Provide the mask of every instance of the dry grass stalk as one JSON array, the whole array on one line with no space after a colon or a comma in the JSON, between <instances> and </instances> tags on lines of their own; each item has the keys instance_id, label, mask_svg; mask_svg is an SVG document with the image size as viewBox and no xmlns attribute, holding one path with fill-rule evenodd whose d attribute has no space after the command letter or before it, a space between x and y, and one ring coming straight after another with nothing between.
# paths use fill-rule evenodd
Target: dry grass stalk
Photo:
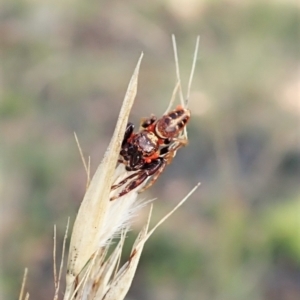
<instances>
[{"instance_id":1,"label":"dry grass stalk","mask_svg":"<svg viewBox=\"0 0 300 300\"><path fill-rule=\"evenodd\" d=\"M64 299L71 299L75 297L81 299L79 296L81 290L83 295L88 285L88 276L91 271L91 267L97 260L98 256L102 256L105 251L105 247L120 229L130 215L130 202L135 201L134 193L130 193L129 197L123 197L121 201L109 201L110 195L110 190L115 174L115 167L117 163L120 148L123 138L128 118L137 90L137 82L139 69L142 57L141 55L128 87L113 137L102 161L91 181L84 197L74 224L70 245L69 256L67 270L67 285ZM123 211L129 212L125 217ZM84 289L79 287L83 285L85 279Z\"/></svg>"},{"instance_id":2,"label":"dry grass stalk","mask_svg":"<svg viewBox=\"0 0 300 300\"><path fill-rule=\"evenodd\" d=\"M123 300L131 285L144 244L158 226L162 224L195 190L199 184L168 214L148 233L148 229L152 210L152 205L147 222L134 243L131 254L126 263L119 269L119 264L126 233L129 227L132 215L145 204L136 201L138 192L133 191L114 201L109 201L110 197L114 196L119 190L109 191L113 182L118 182L128 175L122 164L115 170L121 143L123 138L128 116L136 94L138 73L141 57L129 85L120 114L117 126L109 147L101 164L89 184L89 170L80 150L88 177L88 188L75 222L71 239L67 276L67 285L64 300L78 299ZM182 106L188 106L188 96L184 102L181 87L175 38L173 37L176 66L177 82L168 109L172 106L177 92L179 89ZM107 258L107 252L113 238L121 232L121 238L111 255ZM198 39L188 89L190 89L197 54L199 38ZM186 130L181 134L186 136Z\"/></svg>"},{"instance_id":3,"label":"dry grass stalk","mask_svg":"<svg viewBox=\"0 0 300 300\"><path fill-rule=\"evenodd\" d=\"M126 234L129 228L132 217L146 202L137 202L137 192L133 191L114 201L108 200L117 193L118 189L111 192L110 187L114 182L118 182L129 175L122 164L115 169L128 118L136 93L139 68L143 54L141 55L129 84L124 100L113 137L101 163L92 179L90 181L90 157L86 165L77 137L75 136L87 175L87 190L75 221L71 238L67 268L65 300L79 299L120 300L124 299L130 287L145 243L153 233L176 209L180 207L197 188L199 184L168 214L148 232L152 210L151 206L148 219L133 245L131 253L126 263L119 269L119 265ZM188 87L187 99L183 100L175 39L173 35L173 42L176 66L177 82L167 112L171 109L178 91L180 95L181 105L187 106L194 69L197 55L199 38L197 42L191 74ZM55 293L54 300L58 299L63 260L61 262L58 277L56 266L56 228L54 234L54 248L53 252ZM113 238L119 235L120 239L113 252L107 257L108 250ZM27 272L26 269L19 300L22 300ZM68 228L67 224L63 247L62 256L64 256L64 251ZM181 134L187 137L186 130ZM25 299L30 298L28 293Z\"/></svg>"},{"instance_id":4,"label":"dry grass stalk","mask_svg":"<svg viewBox=\"0 0 300 300\"><path fill-rule=\"evenodd\" d=\"M19 300L23 300L23 295L25 290L25 286L27 278L28 272L28 268L25 268L23 278L20 292L19 296ZM25 298L26 299L24 300L29 299L29 295L30 294L26 293Z\"/></svg>"},{"instance_id":5,"label":"dry grass stalk","mask_svg":"<svg viewBox=\"0 0 300 300\"><path fill-rule=\"evenodd\" d=\"M53 299L56 300L58 299L60 286L61 278L63 269L64 259L65 249L67 238L68 231L69 227L69 223L70 219L68 218L63 242L62 251L62 256L61 260L60 265L58 276L57 275L56 256L56 226L54 226L54 238L53 255L53 270L54 278L55 294Z\"/></svg>"}]
</instances>

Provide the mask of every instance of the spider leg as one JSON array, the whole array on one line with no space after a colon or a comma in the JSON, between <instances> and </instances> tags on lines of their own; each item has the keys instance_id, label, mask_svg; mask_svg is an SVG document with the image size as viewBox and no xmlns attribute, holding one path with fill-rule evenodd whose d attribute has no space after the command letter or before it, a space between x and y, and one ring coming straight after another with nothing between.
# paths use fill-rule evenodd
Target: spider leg
<instances>
[{"instance_id":1,"label":"spider leg","mask_svg":"<svg viewBox=\"0 0 300 300\"><path fill-rule=\"evenodd\" d=\"M141 120L140 127L141 129L145 129L152 125L157 119L156 116L152 115L150 116L152 117L146 118L142 118Z\"/></svg>"},{"instance_id":2,"label":"spider leg","mask_svg":"<svg viewBox=\"0 0 300 300\"><path fill-rule=\"evenodd\" d=\"M123 185L130 179L137 177L137 178L128 184L119 194L115 196L110 199L111 201L124 195L128 193L140 185L150 176L151 176L157 172L161 167L164 163L164 160L161 158L155 160L150 163L144 165L142 170L139 171L127 177L123 180L117 184L112 186L112 190L120 187Z\"/></svg>"},{"instance_id":3,"label":"spider leg","mask_svg":"<svg viewBox=\"0 0 300 300\"><path fill-rule=\"evenodd\" d=\"M178 143L173 149L171 146L171 145L164 147L160 149L160 155L165 155L164 158L160 158L162 159L162 162L159 169L157 169L156 173L153 177L139 192L140 193L151 187L157 180L160 175L164 170L167 165L171 163L176 154L177 150L181 147L186 145L188 141L185 139L179 139L174 141Z\"/></svg>"},{"instance_id":4,"label":"spider leg","mask_svg":"<svg viewBox=\"0 0 300 300\"><path fill-rule=\"evenodd\" d=\"M170 163L172 159L176 154L177 150L181 147L186 145L188 141L184 139L180 140L175 140L175 142L171 141L174 142L170 145L163 147L159 150L159 156L162 156L168 159L166 159L168 164ZM177 145L176 146L172 148L172 147L177 141Z\"/></svg>"},{"instance_id":5,"label":"spider leg","mask_svg":"<svg viewBox=\"0 0 300 300\"><path fill-rule=\"evenodd\" d=\"M178 149L182 147L187 145L188 141L187 139L175 139L172 145L170 145L167 147L162 148L160 151L162 155L165 154L165 156L164 157L168 165L169 164L170 164L175 156L176 154ZM173 147L171 147L175 144L177 144Z\"/></svg>"},{"instance_id":6,"label":"spider leg","mask_svg":"<svg viewBox=\"0 0 300 300\"><path fill-rule=\"evenodd\" d=\"M124 146L129 138L132 134L134 130L134 124L132 123L128 123L125 131L124 137L122 143L122 147Z\"/></svg>"},{"instance_id":7,"label":"spider leg","mask_svg":"<svg viewBox=\"0 0 300 300\"><path fill-rule=\"evenodd\" d=\"M114 185L112 185L111 190L114 190L120 187L126 183L129 182L127 181L139 175L138 173L140 172L136 172L136 173L130 175L118 183Z\"/></svg>"},{"instance_id":8,"label":"spider leg","mask_svg":"<svg viewBox=\"0 0 300 300\"><path fill-rule=\"evenodd\" d=\"M161 157L161 163L159 167L156 171L155 174L151 180L141 189L140 189L138 193L140 193L151 187L157 180L158 178L165 168L167 164L166 163L165 159L162 159ZM152 176L154 174L153 172Z\"/></svg>"},{"instance_id":9,"label":"spider leg","mask_svg":"<svg viewBox=\"0 0 300 300\"><path fill-rule=\"evenodd\" d=\"M188 139L184 138L174 138L173 140L172 138L172 143L174 144L176 143L177 145L172 149L176 149L176 150L181 147L186 146L188 143Z\"/></svg>"},{"instance_id":10,"label":"spider leg","mask_svg":"<svg viewBox=\"0 0 300 300\"><path fill-rule=\"evenodd\" d=\"M137 178L131 182L118 194L111 198L110 197L110 201L114 200L128 193L137 187L145 181L148 176L144 170L142 171L140 171L134 174ZM122 184L122 180L117 186L120 187ZM129 179L130 176L126 178L126 182L128 178ZM134 177L133 175L132 177Z\"/></svg>"},{"instance_id":11,"label":"spider leg","mask_svg":"<svg viewBox=\"0 0 300 300\"><path fill-rule=\"evenodd\" d=\"M188 143L188 140L183 138L177 138L170 140L166 140L167 146L163 147L159 150L159 156L154 158L151 162L148 162L143 165L137 165L137 162L133 163L134 167L127 165L125 154L122 159L118 159L121 164L123 162L126 166L126 170L129 171L138 170L110 188L114 190L126 184L125 188L118 194L110 199L111 201L124 195L128 193L132 190L136 188L144 182L150 176L155 175L151 179L143 188L139 190L139 194L140 193L152 186L156 182L158 178L165 168L167 164L171 163L177 152L177 150ZM132 135L133 129L134 128L133 124L129 123L127 127L123 143L126 143L128 138ZM142 122L141 126L145 128L149 128L155 121L156 119L153 115L152 117ZM133 180L128 184L126 183L133 178ZM136 156L140 155L140 153L134 153Z\"/></svg>"}]
</instances>

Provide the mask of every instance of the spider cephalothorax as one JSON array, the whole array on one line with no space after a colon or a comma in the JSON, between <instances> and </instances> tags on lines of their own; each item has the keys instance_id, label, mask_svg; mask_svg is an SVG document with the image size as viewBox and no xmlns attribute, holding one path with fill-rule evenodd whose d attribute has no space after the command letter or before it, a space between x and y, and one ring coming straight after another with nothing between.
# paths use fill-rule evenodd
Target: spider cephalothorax
<instances>
[{"instance_id":1,"label":"spider cephalothorax","mask_svg":"<svg viewBox=\"0 0 300 300\"><path fill-rule=\"evenodd\" d=\"M121 148L119 162L124 164L127 171L136 171L117 184L112 186L112 190L116 189L124 185L130 181L119 194L111 198L111 200L121 197L142 184L147 178L152 177L149 183L138 192L140 192L148 188L154 183L165 168L167 164L171 162L179 148L187 144L187 139L182 132L190 118L190 110L181 106L177 106L174 110L164 115L159 120L154 116L142 120L141 125L141 130L134 134L134 126L131 122L127 126Z\"/></svg>"},{"instance_id":2,"label":"spider cephalothorax","mask_svg":"<svg viewBox=\"0 0 300 300\"><path fill-rule=\"evenodd\" d=\"M122 148L120 152L120 157L121 157L120 161L126 165L126 170L130 171L137 170L141 168L145 162L150 162L157 157L157 152L159 148L159 141L157 137L154 133L144 130L137 133L133 133L134 127L133 123L128 123L126 132L124 140L122 144Z\"/></svg>"}]
</instances>

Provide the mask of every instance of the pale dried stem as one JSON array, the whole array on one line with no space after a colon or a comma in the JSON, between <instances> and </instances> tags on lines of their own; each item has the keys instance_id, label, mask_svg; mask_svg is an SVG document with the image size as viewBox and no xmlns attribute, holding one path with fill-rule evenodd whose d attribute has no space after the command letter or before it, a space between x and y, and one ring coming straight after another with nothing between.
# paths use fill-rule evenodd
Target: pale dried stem
<instances>
[{"instance_id":1,"label":"pale dried stem","mask_svg":"<svg viewBox=\"0 0 300 300\"><path fill-rule=\"evenodd\" d=\"M131 254L128 260L122 267L118 272L117 275L110 284L110 287L106 294L104 295L103 300L119 300L124 299L130 287L137 267L143 248L144 243L141 241L145 241L145 237L147 233L149 225L151 214L151 209L148 219L148 221L141 231L136 240L132 249ZM135 248L139 243L140 245L139 249Z\"/></svg>"},{"instance_id":2,"label":"pale dried stem","mask_svg":"<svg viewBox=\"0 0 300 300\"><path fill-rule=\"evenodd\" d=\"M168 113L171 109L176 98L176 95L180 86L180 82L178 80L176 84L176 85L173 90L172 96L170 100L169 104L165 112L164 111L164 115Z\"/></svg>"},{"instance_id":3,"label":"pale dried stem","mask_svg":"<svg viewBox=\"0 0 300 300\"><path fill-rule=\"evenodd\" d=\"M77 146L79 150L80 156L82 160L83 165L87 175L87 179L86 188L89 186L90 182L90 155L88 159L88 164L87 164L83 154L82 148L81 147L77 136L75 132L74 133L74 134Z\"/></svg>"},{"instance_id":4,"label":"pale dried stem","mask_svg":"<svg viewBox=\"0 0 300 300\"><path fill-rule=\"evenodd\" d=\"M128 229L126 228L127 229L122 231L120 239L121 239L121 245L123 246L125 242L126 234L127 236ZM115 269L115 273L113 277L116 277L117 272L119 268L121 259L121 255L120 255L117 261L116 267Z\"/></svg>"},{"instance_id":5,"label":"pale dried stem","mask_svg":"<svg viewBox=\"0 0 300 300\"><path fill-rule=\"evenodd\" d=\"M147 223L137 237L128 260L123 266L119 268L123 245L125 240L126 233L130 224L133 213L137 211L148 201L141 204L136 202L137 191L133 191L113 201L108 201L113 195L118 194L117 190L111 191L110 187L114 182L118 182L128 176L123 164L119 165L117 169L115 167L118 159L120 147L123 139L129 113L136 94L138 70L140 63L140 59L129 84L114 134L101 164L91 180L89 180L90 160L87 165L77 138L75 134L76 140L83 163L88 176L88 187L80 208L74 226L70 246L68 265L67 284L64 300L81 299L122 300L130 288L144 244L157 228L178 209L197 188L199 184L169 213L156 224L149 233L148 229L152 210L151 206ZM184 101L182 91L175 36L172 36L176 68L177 81L166 112L168 112L174 103L178 91L182 107L187 107L188 101ZM188 88L187 96L189 97L192 80L194 73L198 50L199 39L198 37ZM110 256L106 257L107 252L112 240L118 233L121 239Z\"/></svg>"},{"instance_id":6,"label":"pale dried stem","mask_svg":"<svg viewBox=\"0 0 300 300\"><path fill-rule=\"evenodd\" d=\"M83 276L74 290L70 298L71 299L75 299L76 297L76 295L80 289L80 288L84 286L88 278L88 277L90 274L92 267L92 262L88 267ZM94 260L96 256L94 256L93 260Z\"/></svg>"},{"instance_id":7,"label":"pale dried stem","mask_svg":"<svg viewBox=\"0 0 300 300\"><path fill-rule=\"evenodd\" d=\"M54 240L53 249L53 270L54 282L55 290L56 290L58 285L57 274L56 257L56 225L54 225L54 229L53 242Z\"/></svg>"},{"instance_id":8,"label":"pale dried stem","mask_svg":"<svg viewBox=\"0 0 300 300\"><path fill-rule=\"evenodd\" d=\"M65 250L68 233L69 227L70 218L68 218L63 241L62 254L61 261L60 265L58 278L57 279L56 270L56 254L55 256L56 250L56 225L54 228L54 258L53 256L54 262L54 275L55 291L54 300L57 300L60 286L60 284L62 273L64 261Z\"/></svg>"},{"instance_id":9,"label":"pale dried stem","mask_svg":"<svg viewBox=\"0 0 300 300\"><path fill-rule=\"evenodd\" d=\"M171 216L186 200L193 194L200 185L201 183L199 182L182 200L166 215L150 230L145 238L144 244L147 241L157 228ZM137 248L141 245L139 245L135 248Z\"/></svg>"},{"instance_id":10,"label":"pale dried stem","mask_svg":"<svg viewBox=\"0 0 300 300\"><path fill-rule=\"evenodd\" d=\"M87 174L87 188L90 182L90 174L91 162L91 158L92 157L88 156L88 167L87 171L88 169Z\"/></svg>"},{"instance_id":11,"label":"pale dried stem","mask_svg":"<svg viewBox=\"0 0 300 300\"><path fill-rule=\"evenodd\" d=\"M126 127L129 114L136 94L138 73L142 57L141 55L128 87L119 116L115 131L103 160L92 179L89 185L78 212L74 225L70 245L70 250L68 262L67 284L65 296L65 300L74 297L74 289L79 289L80 285L75 286L75 280L80 280L83 287L89 277L96 258L100 255L114 235L122 229L124 222L128 222L130 215L128 211L130 202L126 201L125 197L116 201L109 201L111 192L110 188L113 182L115 175L114 175L121 145ZM87 173L89 169L87 166L82 154L81 147L79 146L80 151ZM124 166L122 175L126 174ZM120 210L125 209L124 213Z\"/></svg>"},{"instance_id":12,"label":"pale dried stem","mask_svg":"<svg viewBox=\"0 0 300 300\"><path fill-rule=\"evenodd\" d=\"M172 41L174 53L175 64L176 70L176 74L177 82L179 82L179 93L181 105L184 107L188 107L188 104L190 96L190 92L196 64L198 55L200 36L197 37L195 49L194 53L192 66L188 84L187 95L185 101L184 99L181 84L180 72L178 59L178 55L175 37L176 36L172 35ZM187 139L188 139L187 133L187 129L185 126L182 135L183 136Z\"/></svg>"},{"instance_id":13,"label":"pale dried stem","mask_svg":"<svg viewBox=\"0 0 300 300\"><path fill-rule=\"evenodd\" d=\"M24 289L25 291L25 286L27 278L28 272L28 268L25 268L23 277L21 289L19 297L19 300L22 300L23 299ZM27 295L28 294L28 298L29 298L29 294L28 293L27 292L26 297Z\"/></svg>"},{"instance_id":14,"label":"pale dried stem","mask_svg":"<svg viewBox=\"0 0 300 300\"><path fill-rule=\"evenodd\" d=\"M67 285L64 299L68 300L77 299L83 299L120 300L124 298L130 287L145 243L159 226L173 214L189 197L198 187L199 183L164 217L148 232L149 225L152 213L153 205L151 204L147 221L134 243L129 260L120 268L120 263L122 251L131 218L134 212L150 201L140 204L136 202L137 193L133 191L113 202L108 200L112 195L110 189L113 181L128 176L123 165L115 170L121 143L123 139L129 113L136 94L138 73L142 55L141 55L128 87L113 137L103 159L94 176L90 180L90 156L87 164L81 147L75 132L75 138L87 177L87 190L75 221L71 239L68 263ZM197 58L199 43L199 36L197 40L193 63L188 85L187 98L184 102L182 90L175 37L172 35L176 69L177 82L175 87L166 112L170 111L178 92L182 106L187 107ZM68 218L63 244L59 273L57 274L56 255L57 237L56 226L54 226L53 270L55 291L54 300L58 299L60 284L64 262L65 249L69 225ZM120 233L120 241L110 256L107 258L108 249L116 233ZM27 271L26 267L23 279L19 300L23 300ZM26 293L25 300L29 299L30 294Z\"/></svg>"},{"instance_id":15,"label":"pale dried stem","mask_svg":"<svg viewBox=\"0 0 300 300\"><path fill-rule=\"evenodd\" d=\"M192 66L189 80L188 85L186 100L186 107L188 104L188 102L190 98L190 95L191 87L194 76L195 69L198 55L199 45L200 40L200 36L197 36L196 44L194 53Z\"/></svg>"},{"instance_id":16,"label":"pale dried stem","mask_svg":"<svg viewBox=\"0 0 300 300\"><path fill-rule=\"evenodd\" d=\"M185 105L185 103L182 90L181 83L180 73L178 57L178 55L176 41L174 33L172 36L172 42L174 54L175 63L176 71L177 82L179 82L179 93L181 105L184 107Z\"/></svg>"}]
</instances>

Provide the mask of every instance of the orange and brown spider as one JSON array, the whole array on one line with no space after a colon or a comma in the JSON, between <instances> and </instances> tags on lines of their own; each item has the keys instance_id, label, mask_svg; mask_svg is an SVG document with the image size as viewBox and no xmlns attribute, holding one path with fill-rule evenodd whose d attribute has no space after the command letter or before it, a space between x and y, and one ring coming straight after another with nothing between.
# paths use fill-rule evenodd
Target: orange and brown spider
<instances>
[{"instance_id":1,"label":"orange and brown spider","mask_svg":"<svg viewBox=\"0 0 300 300\"><path fill-rule=\"evenodd\" d=\"M168 163L170 164L178 149L187 144L187 138L183 136L183 130L187 124L190 118L190 110L179 105L172 111L164 115L159 120L154 116L142 120L141 125L141 130L134 134L134 126L131 122L127 126L121 148L119 162L124 164L127 171L135 171L135 172L111 187L112 191L126 184L122 191L109 200L113 200L122 196L128 193L139 186L148 178L152 177L148 184L138 191L141 192L153 185Z\"/></svg>"}]
</instances>

